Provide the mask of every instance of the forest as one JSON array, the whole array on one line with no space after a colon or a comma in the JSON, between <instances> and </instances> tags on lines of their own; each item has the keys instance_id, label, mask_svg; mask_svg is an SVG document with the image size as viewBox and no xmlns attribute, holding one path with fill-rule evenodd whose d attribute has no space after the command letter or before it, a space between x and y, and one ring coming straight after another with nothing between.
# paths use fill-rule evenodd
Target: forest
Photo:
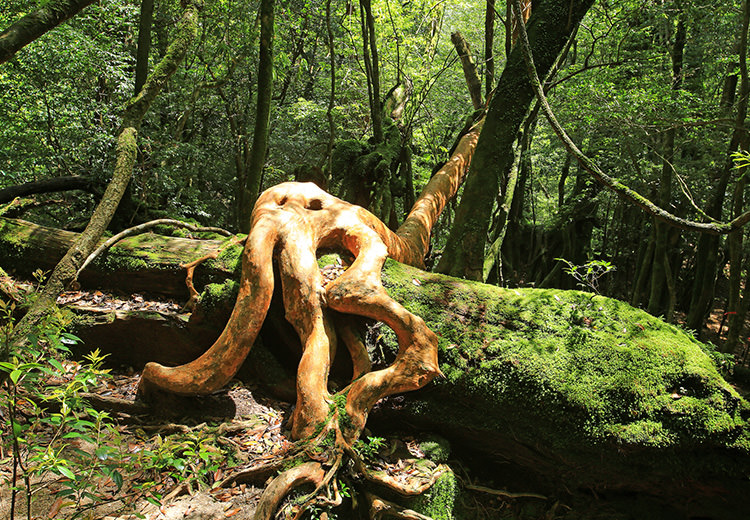
<instances>
[{"instance_id":1,"label":"forest","mask_svg":"<svg viewBox=\"0 0 750 520\"><path fill-rule=\"evenodd\" d=\"M0 519L383 519L740 519L747 515L750 484L750 259L750 206L745 200L749 162L748 0L482 0L0 0Z\"/></svg>"}]
</instances>

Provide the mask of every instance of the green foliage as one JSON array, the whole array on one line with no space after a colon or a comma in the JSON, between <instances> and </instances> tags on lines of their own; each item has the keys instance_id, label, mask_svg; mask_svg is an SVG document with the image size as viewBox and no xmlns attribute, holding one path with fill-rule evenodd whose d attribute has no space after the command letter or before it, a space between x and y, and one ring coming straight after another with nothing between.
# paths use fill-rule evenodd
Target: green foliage
<instances>
[{"instance_id":1,"label":"green foliage","mask_svg":"<svg viewBox=\"0 0 750 520\"><path fill-rule=\"evenodd\" d=\"M78 338L63 331L65 322L60 314L53 314L28 336L28 344L18 348L11 343L14 305L0 301L0 320L4 345L10 356L8 361L0 362L0 369L4 374L3 381L4 391L0 396L0 408L6 410L2 427L4 452L11 454L7 461L13 469L13 475L7 484L11 485L13 506L25 495L25 513L30 517L32 496L42 488L50 477L56 478L59 485L55 495L65 499L65 504L78 508L82 501L102 501L101 480L109 480L116 494L123 485L121 465L123 455L117 429L106 412L100 412L90 406L81 395L108 376L108 370L101 368L104 358L97 349L87 355L72 376L63 364L64 356L69 353L68 345L78 342ZM50 385L49 380L65 382Z\"/></svg>"},{"instance_id":2,"label":"green foliage","mask_svg":"<svg viewBox=\"0 0 750 520\"><path fill-rule=\"evenodd\" d=\"M14 508L11 520L23 511L29 518L33 499L47 486L63 501L61 506L76 511L71 518L75 518L84 510L81 506L122 499L121 507L129 508L134 499L147 492L147 500L157 503L161 496L151 490L165 477L177 482L189 481L198 488L213 484L214 473L229 457L217 444L214 429L209 428L165 436L158 435L140 440L126 439L121 428L110 415L91 406L84 397L86 393L107 382L110 370L103 368L104 357L98 349L84 356L79 364L68 362L69 347L81 340L65 331L68 321L64 313L53 313L29 335L27 344L19 347L10 342L16 304L0 300L0 344L11 352L8 361L0 362L3 390L0 394L2 449L9 456L0 462L14 469L12 475L3 483L10 486ZM124 480L138 473L148 480L140 484ZM41 281L44 275L40 272L35 275ZM131 444L140 448L129 449Z\"/></svg>"},{"instance_id":3,"label":"green foliage","mask_svg":"<svg viewBox=\"0 0 750 520\"><path fill-rule=\"evenodd\" d=\"M356 441L353 447L356 452L366 461L371 463L375 461L379 451L385 446L385 439L381 437L371 436L364 440L360 439Z\"/></svg>"},{"instance_id":4,"label":"green foliage","mask_svg":"<svg viewBox=\"0 0 750 520\"><path fill-rule=\"evenodd\" d=\"M563 258L557 258L557 260L565 264L564 271L577 281L577 285L584 290L589 289L599 295L599 281L601 277L613 271L617 268L608 261L598 260L592 260L582 265L576 265L569 261Z\"/></svg>"}]
</instances>

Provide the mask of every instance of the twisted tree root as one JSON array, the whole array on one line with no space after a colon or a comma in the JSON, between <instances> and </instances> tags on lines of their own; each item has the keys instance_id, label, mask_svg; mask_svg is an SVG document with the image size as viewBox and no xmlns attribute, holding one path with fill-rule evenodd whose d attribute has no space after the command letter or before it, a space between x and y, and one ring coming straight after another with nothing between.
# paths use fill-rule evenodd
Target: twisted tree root
<instances>
[{"instance_id":1,"label":"twisted tree root","mask_svg":"<svg viewBox=\"0 0 750 520\"><path fill-rule=\"evenodd\" d=\"M297 401L292 420L292 438L311 440L317 446L332 432L336 433L333 443L320 458L285 471L274 479L263 494L256 518L268 519L289 491L303 483L316 483L316 490L304 506L321 501L320 494L332 484L336 496L334 476L341 466L344 454L354 454L351 447L364 428L369 411L378 400L388 395L420 388L441 373L438 366L436 335L428 329L422 319L412 314L388 296L381 283L381 270L387 256L414 264L421 262L420 246L393 233L371 213L329 195L313 184L285 183L265 191L255 205L252 227L244 249L242 275L238 297L228 324L215 344L198 359L185 365L170 368L151 362L144 369L139 387L139 396L147 400L159 391L184 395L205 394L220 389L236 373L256 338L268 310L274 287L273 262L277 263L287 321L294 327L302 342L303 350L297 373ZM365 348L345 319L334 323L329 309L379 320L393 329L398 339L399 350L392 366L374 372ZM337 329L351 356L354 369L352 383L333 396L328 390L329 369L337 346ZM316 254L319 248L347 250L356 258L340 277L326 285L317 263ZM401 493L412 494L423 491L400 489ZM398 490L396 480L384 484Z\"/></svg>"}]
</instances>

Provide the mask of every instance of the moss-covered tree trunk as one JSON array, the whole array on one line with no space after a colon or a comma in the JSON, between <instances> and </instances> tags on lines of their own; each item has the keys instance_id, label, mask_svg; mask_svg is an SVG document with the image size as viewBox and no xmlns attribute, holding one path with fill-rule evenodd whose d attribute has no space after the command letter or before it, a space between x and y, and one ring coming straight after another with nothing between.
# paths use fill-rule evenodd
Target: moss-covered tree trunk
<instances>
[{"instance_id":1,"label":"moss-covered tree trunk","mask_svg":"<svg viewBox=\"0 0 750 520\"><path fill-rule=\"evenodd\" d=\"M109 224L129 183L137 153L137 134L142 120L151 104L184 57L197 33L198 19L197 3L189 3L180 20L174 42L170 45L164 57L148 78L142 90L127 103L117 141L115 165L113 175L101 200L94 211L85 230L55 267L45 285L29 311L16 325L13 332L14 343L24 342L28 334L51 310L59 293L73 280L78 269L98 244L99 240ZM0 360L6 356L8 352L0 352Z\"/></svg>"},{"instance_id":2,"label":"moss-covered tree trunk","mask_svg":"<svg viewBox=\"0 0 750 520\"><path fill-rule=\"evenodd\" d=\"M478 280L482 277L486 238L501 179L507 176L514 162L513 144L534 95L522 54L518 47L514 47L509 56L490 104L481 138L478 145L450 235L437 270L455 276ZM540 2L534 9L528 23L528 31L533 54L540 75L544 76L550 69L567 42L571 33L592 4L593 0L572 1L559 1Z\"/></svg>"},{"instance_id":3,"label":"moss-covered tree trunk","mask_svg":"<svg viewBox=\"0 0 750 520\"><path fill-rule=\"evenodd\" d=\"M0 34L0 64L9 60L23 47L70 18L95 1L93 0L50 0L41 8L26 15L12 25Z\"/></svg>"},{"instance_id":4,"label":"moss-covered tree trunk","mask_svg":"<svg viewBox=\"0 0 750 520\"><path fill-rule=\"evenodd\" d=\"M501 464L535 477L550 493L586 490L607 493L640 493L663 500L675 517L741 518L750 484L744 474L750 459L750 407L719 374L707 349L688 334L622 302L575 291L500 288L426 272L389 260L380 272L386 293L438 334L438 361L445 378L437 379L422 390L382 402L373 418L382 426L407 423L442 433L460 450L462 446L480 452L486 464ZM117 349L120 356L135 350L126 348L128 340L136 346L141 361L162 360L177 343L189 352L200 350L207 319L219 330L229 315L238 286L236 282L237 252L223 258L223 266L209 265L198 268L212 270L225 285L207 287L200 309L204 321L167 320L155 313L126 317L113 310L96 320L80 310L75 332L99 347ZM217 243L153 236L131 238L111 251L94 269L115 273L131 265L130 278L151 287L149 278L132 275L147 267L144 257L162 268L184 262ZM274 376L261 381L272 388L294 376L297 361L286 354L280 344L285 337L270 329L264 343L274 347L259 354L265 361L261 371ZM41 234L51 238L58 232L48 229L29 229L14 221L0 221L0 245L10 238ZM396 334L382 327L378 348L383 350L385 364L399 354ZM333 367L332 379L345 386L351 372ZM114 276L108 282L115 285L123 278Z\"/></svg>"}]
</instances>

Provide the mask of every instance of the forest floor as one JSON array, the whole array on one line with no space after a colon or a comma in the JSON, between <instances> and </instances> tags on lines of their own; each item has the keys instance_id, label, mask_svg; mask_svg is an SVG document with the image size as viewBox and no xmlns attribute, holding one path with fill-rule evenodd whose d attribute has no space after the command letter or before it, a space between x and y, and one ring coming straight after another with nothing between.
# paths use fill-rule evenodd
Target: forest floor
<instances>
[{"instance_id":1,"label":"forest floor","mask_svg":"<svg viewBox=\"0 0 750 520\"><path fill-rule=\"evenodd\" d=\"M254 470L283 455L291 444L286 422L291 415L292 404L262 396L257 388L237 383L226 392L194 400L189 414L176 418L162 418L118 412L112 413L113 430L100 439L103 444L118 444L123 477L120 490L112 478L100 475L92 478L87 488L96 498L59 497L58 493L68 487L69 478L50 472L31 480L32 492L31 519L103 519L194 520L232 518L251 519L264 486L262 482L245 482L245 476L256 474ZM422 478L422 469L435 467L420 447L420 438L404 433L379 440L377 450L367 455L372 466L405 483ZM477 518L521 518L515 515L528 506L512 493L481 486L480 491L462 498L470 502L466 507L477 510ZM27 520L25 492L17 492L15 514L10 516L12 470L11 453L0 449L0 520ZM140 374L131 370L113 372L110 378L90 390L89 397L97 396L106 400L134 400ZM98 445L75 437L61 454L86 466L80 457L96 458ZM76 361L64 361L63 366L68 377L43 383L63 386L72 382L82 365ZM33 404L21 395L18 401L25 417L31 417ZM281 517L287 519L296 518L297 509L289 502ZM462 483L475 486L479 483L462 467ZM49 438L54 436L54 427L49 426L47 431L37 431L36 436ZM0 430L4 436L10 435L4 424Z\"/></svg>"},{"instance_id":2,"label":"forest floor","mask_svg":"<svg viewBox=\"0 0 750 520\"><path fill-rule=\"evenodd\" d=\"M58 492L71 487L71 479L54 471L41 472L27 483L33 488L31 518L53 519L94 518L145 518L151 520L251 518L263 488L263 481L245 479L253 470L282 455L291 445L286 423L293 405L265 396L261 388L236 382L229 391L193 401L190 413L179 417L154 417L121 410L112 412L111 428L99 439L116 448L122 482L92 470L90 476L77 483L78 489L90 492L89 496L58 496ZM614 507L595 496L583 501L580 496L543 498L529 488L527 493L513 493L503 490L490 469L468 460L449 460L464 490L462 508L478 519L583 518L589 510L593 518ZM413 432L390 434L385 438L375 437L367 430L364 437L377 440L377 448L370 452L370 463L393 476L405 479L418 479L425 464L433 464L420 447L423 440ZM180 313L182 308L176 302L152 301L142 295L116 296L98 291L71 291L60 296L59 304L108 310L151 310L163 313ZM100 399L95 407L105 410L107 401L133 401L140 375L133 367L114 367L112 374L87 391ZM4 441L0 447L0 520L27 520L25 492L17 491L14 517L10 514L13 473L11 448ZM65 449L58 454L85 469L87 456L95 465L101 463L96 443L72 436ZM63 376L39 384L64 387L74 381L82 366L78 360L62 361ZM715 308L709 320L705 338L717 345L722 341L719 329L724 312ZM34 403L20 394L18 401L21 421L31 422L35 416ZM40 441L55 438L54 425L37 423L35 434ZM2 288L6 297L14 290L24 290L18 283L12 287L6 279ZM3 415L0 433L8 439L8 422ZM284 518L294 518L296 513L292 504L287 506ZM608 518L625 518L614 512ZM15 483L23 487L18 476Z\"/></svg>"}]
</instances>

